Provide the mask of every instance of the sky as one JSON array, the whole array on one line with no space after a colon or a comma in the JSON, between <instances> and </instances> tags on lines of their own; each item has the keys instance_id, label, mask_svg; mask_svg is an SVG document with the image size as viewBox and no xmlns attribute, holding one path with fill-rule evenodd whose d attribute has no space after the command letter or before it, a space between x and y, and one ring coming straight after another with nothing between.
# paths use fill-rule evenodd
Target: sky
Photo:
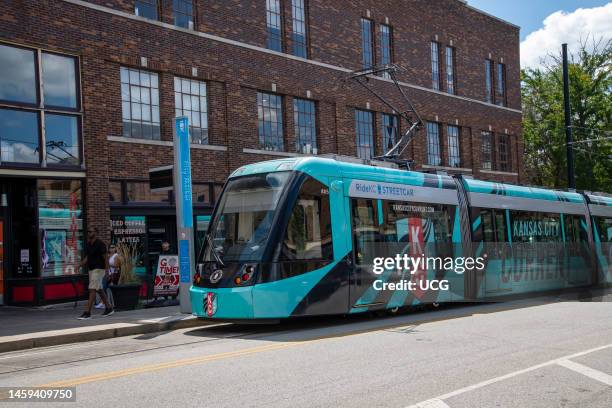
<instances>
[{"instance_id":1,"label":"sky","mask_svg":"<svg viewBox=\"0 0 612 408\"><path fill-rule=\"evenodd\" d=\"M521 66L534 68L541 65L541 59L549 53L554 53L560 49L561 43L567 42L570 52L575 51L578 47L580 40L589 34L597 38L612 39L612 1L602 0L468 0L468 4L515 24L521 27Z\"/></svg>"}]
</instances>

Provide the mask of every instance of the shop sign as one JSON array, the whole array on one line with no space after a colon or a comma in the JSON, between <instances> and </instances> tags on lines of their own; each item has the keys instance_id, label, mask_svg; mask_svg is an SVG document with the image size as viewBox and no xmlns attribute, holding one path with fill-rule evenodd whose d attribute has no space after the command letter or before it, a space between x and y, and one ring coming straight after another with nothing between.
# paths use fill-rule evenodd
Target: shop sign
<instances>
[{"instance_id":1,"label":"shop sign","mask_svg":"<svg viewBox=\"0 0 612 408\"><path fill-rule=\"evenodd\" d=\"M161 296L175 296L178 294L179 284L179 257L176 255L160 255L158 260L157 271L154 284L153 295L154 297Z\"/></svg>"}]
</instances>

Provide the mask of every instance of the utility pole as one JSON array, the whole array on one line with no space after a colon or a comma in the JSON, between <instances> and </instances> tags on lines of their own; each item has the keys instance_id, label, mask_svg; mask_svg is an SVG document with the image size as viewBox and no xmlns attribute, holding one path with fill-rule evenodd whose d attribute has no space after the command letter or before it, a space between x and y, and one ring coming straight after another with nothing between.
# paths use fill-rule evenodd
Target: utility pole
<instances>
[{"instance_id":1,"label":"utility pole","mask_svg":"<svg viewBox=\"0 0 612 408\"><path fill-rule=\"evenodd\" d=\"M567 159L568 185L568 189L575 189L574 163L573 154L573 143L572 126L571 113L569 89L568 53L566 42L562 46L563 72L563 88L564 100L565 122L566 143Z\"/></svg>"}]
</instances>

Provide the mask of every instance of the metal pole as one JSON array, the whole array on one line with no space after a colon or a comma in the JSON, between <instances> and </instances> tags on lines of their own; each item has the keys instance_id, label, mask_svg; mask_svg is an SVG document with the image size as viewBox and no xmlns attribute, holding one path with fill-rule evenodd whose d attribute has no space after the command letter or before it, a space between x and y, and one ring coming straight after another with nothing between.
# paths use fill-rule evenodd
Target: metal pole
<instances>
[{"instance_id":1,"label":"metal pole","mask_svg":"<svg viewBox=\"0 0 612 408\"><path fill-rule=\"evenodd\" d=\"M192 195L189 122L187 117L183 116L175 118L174 135L174 187L176 207L180 280L179 289L180 312L185 313L191 313L190 288L194 273L194 253Z\"/></svg>"},{"instance_id":2,"label":"metal pole","mask_svg":"<svg viewBox=\"0 0 612 408\"><path fill-rule=\"evenodd\" d=\"M567 158L568 188L575 189L574 163L573 154L573 143L572 126L571 113L569 89L569 82L568 59L567 44L562 44L563 70L563 88L564 100L565 122L566 144Z\"/></svg>"}]
</instances>

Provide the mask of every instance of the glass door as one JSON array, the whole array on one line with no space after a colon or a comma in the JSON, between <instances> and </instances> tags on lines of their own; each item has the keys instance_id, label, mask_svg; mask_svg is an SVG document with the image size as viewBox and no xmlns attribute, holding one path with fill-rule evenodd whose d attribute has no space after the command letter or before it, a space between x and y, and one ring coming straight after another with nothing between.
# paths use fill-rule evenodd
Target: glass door
<instances>
[{"instance_id":1,"label":"glass door","mask_svg":"<svg viewBox=\"0 0 612 408\"><path fill-rule=\"evenodd\" d=\"M150 273L155 274L156 272L159 254L174 255L178 254L177 249L176 218L173 216L147 216L147 238L149 263Z\"/></svg>"}]
</instances>

